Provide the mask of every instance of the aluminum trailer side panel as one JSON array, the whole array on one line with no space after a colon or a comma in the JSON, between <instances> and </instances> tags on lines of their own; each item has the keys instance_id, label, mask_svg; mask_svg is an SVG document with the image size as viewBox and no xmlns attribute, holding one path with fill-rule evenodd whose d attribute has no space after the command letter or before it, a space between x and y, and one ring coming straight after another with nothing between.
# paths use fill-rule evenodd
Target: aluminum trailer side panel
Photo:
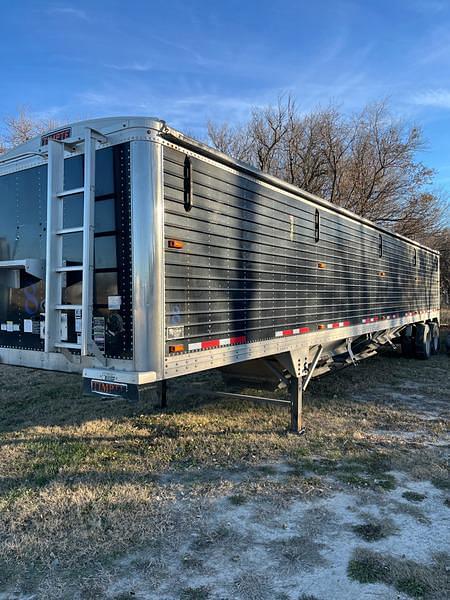
<instances>
[{"instance_id":1,"label":"aluminum trailer side panel","mask_svg":"<svg viewBox=\"0 0 450 600\"><path fill-rule=\"evenodd\" d=\"M325 348L362 335L396 331L405 324L439 318L439 255L415 242L389 232L363 218L243 164L174 131L160 120L136 117L119 117L76 123L25 144L0 158L0 362L73 372L84 371L85 376L133 386L144 385L178 375L262 357L289 354L297 372L316 344ZM64 198L64 228L61 324L61 340L73 345L78 341L79 316L74 307L80 305L83 285L80 276L82 236L79 231L83 201L85 132L92 131L96 141L95 181L94 278L94 351L83 357L77 350L43 351L44 274L51 261L46 255L47 221L47 141L54 138L64 145L64 190L54 196Z\"/></svg>"},{"instance_id":2,"label":"aluminum trailer side panel","mask_svg":"<svg viewBox=\"0 0 450 600\"><path fill-rule=\"evenodd\" d=\"M436 254L387 232L380 232L377 228L277 189L245 173L227 168L189 150L171 145L164 148L166 333L166 374L174 373L170 365L179 365L185 360L195 371L203 361L198 353L203 351L218 358L219 348L273 341L289 335L326 336L331 329L343 328L340 337L353 336L355 332L386 329L410 320L412 316L437 314L439 303L438 258ZM186 158L191 155L192 190L186 190ZM186 210L186 195L192 191L192 209ZM181 242L182 247L169 247L174 241ZM230 355L234 361L239 353L237 348ZM313 343L305 338L304 342L298 340L297 345Z\"/></svg>"}]
</instances>

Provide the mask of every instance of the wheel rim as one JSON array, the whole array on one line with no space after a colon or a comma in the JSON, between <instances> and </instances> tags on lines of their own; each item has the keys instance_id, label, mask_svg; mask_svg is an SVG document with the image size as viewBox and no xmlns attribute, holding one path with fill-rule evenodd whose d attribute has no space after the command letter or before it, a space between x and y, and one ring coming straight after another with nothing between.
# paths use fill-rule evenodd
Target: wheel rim
<instances>
[{"instance_id":1,"label":"wheel rim","mask_svg":"<svg viewBox=\"0 0 450 600\"><path fill-rule=\"evenodd\" d=\"M433 346L434 351L436 352L438 351L439 343L439 331L437 328L433 328L433 336L432 340Z\"/></svg>"}]
</instances>

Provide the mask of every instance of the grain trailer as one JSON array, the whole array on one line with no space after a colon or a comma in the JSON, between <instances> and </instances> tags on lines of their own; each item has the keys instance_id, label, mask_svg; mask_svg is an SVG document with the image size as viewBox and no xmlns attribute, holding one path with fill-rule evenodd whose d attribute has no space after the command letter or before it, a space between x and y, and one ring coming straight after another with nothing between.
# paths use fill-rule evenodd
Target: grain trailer
<instances>
[{"instance_id":1,"label":"grain trailer","mask_svg":"<svg viewBox=\"0 0 450 600\"><path fill-rule=\"evenodd\" d=\"M311 194L235 160L170 128L164 121L152 118L118 117L74 123L34 139L0 156L0 363L82 374L87 392L136 398L145 389L159 387L164 400L166 379L215 368L244 377L273 375L289 387L293 431L301 430L301 395L312 377L355 362L376 352L382 345L401 341L404 353L426 358L439 347L439 254Z\"/></svg>"}]
</instances>

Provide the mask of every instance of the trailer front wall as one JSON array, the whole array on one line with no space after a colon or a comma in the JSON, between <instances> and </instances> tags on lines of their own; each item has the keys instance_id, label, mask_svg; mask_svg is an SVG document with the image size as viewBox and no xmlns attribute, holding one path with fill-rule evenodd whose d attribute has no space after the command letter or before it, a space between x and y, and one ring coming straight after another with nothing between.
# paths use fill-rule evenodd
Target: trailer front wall
<instances>
[{"instance_id":1,"label":"trailer front wall","mask_svg":"<svg viewBox=\"0 0 450 600\"><path fill-rule=\"evenodd\" d=\"M330 326L347 326L417 311L437 309L439 304L437 256L389 234L313 204L201 159L192 157L193 205L191 211L186 211L185 153L165 146L164 153L166 347L166 352L197 350L223 345L272 339L286 332L302 333ZM171 239L183 243L181 248L169 248ZM316 227L317 214L320 221L318 235Z\"/></svg>"},{"instance_id":2,"label":"trailer front wall","mask_svg":"<svg viewBox=\"0 0 450 600\"><path fill-rule=\"evenodd\" d=\"M109 358L132 358L132 313L130 199L130 155L129 144L123 144L96 151L95 247L94 334L97 343ZM0 261L19 259L46 259L47 181L47 164L0 176ZM0 347L44 351L43 335L45 304L45 281L28 281L25 276L20 289L5 287L0 277ZM83 154L64 160L64 190L75 189L83 186ZM64 198L64 228L81 227L83 216L83 194L77 194ZM65 236L63 242L63 263L69 266L82 264L82 233L73 233ZM81 272L70 272L64 275L62 304L81 304ZM74 311L67 311L63 316L63 340L76 343L80 321Z\"/></svg>"}]
</instances>

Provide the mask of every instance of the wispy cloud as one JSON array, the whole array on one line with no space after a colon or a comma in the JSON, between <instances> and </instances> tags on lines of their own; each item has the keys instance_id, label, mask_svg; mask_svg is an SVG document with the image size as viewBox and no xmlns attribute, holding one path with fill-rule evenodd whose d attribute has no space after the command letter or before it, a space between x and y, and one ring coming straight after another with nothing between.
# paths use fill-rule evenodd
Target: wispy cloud
<instances>
[{"instance_id":1,"label":"wispy cloud","mask_svg":"<svg viewBox=\"0 0 450 600\"><path fill-rule=\"evenodd\" d=\"M146 72L151 70L154 68L152 64L146 63L133 62L129 64L107 64L103 66L115 70L119 71L142 72Z\"/></svg>"},{"instance_id":2,"label":"wispy cloud","mask_svg":"<svg viewBox=\"0 0 450 600\"><path fill-rule=\"evenodd\" d=\"M206 124L209 119L219 122L225 121L234 122L239 122L243 120L250 114L252 107L267 104L274 95L274 90L261 90L253 94L244 95L225 95L215 90L207 89L184 87L180 93L169 94L160 90L156 90L149 86L131 84L124 89L112 91L108 86L101 90L86 90L77 95L76 102L77 108L90 116L102 116L124 114L137 114L157 117L165 119L173 126L202 139L206 137Z\"/></svg>"},{"instance_id":3,"label":"wispy cloud","mask_svg":"<svg viewBox=\"0 0 450 600\"><path fill-rule=\"evenodd\" d=\"M54 7L50 8L47 12L54 15L62 15L74 17L85 21L89 21L91 20L87 13L84 10L69 6L63 6L61 7Z\"/></svg>"},{"instance_id":4,"label":"wispy cloud","mask_svg":"<svg viewBox=\"0 0 450 600\"><path fill-rule=\"evenodd\" d=\"M255 104L254 102L236 96L228 97L209 94L195 96L182 98L176 101L175 105L179 107L185 107L194 109L199 106L206 107L212 105L220 106L226 109L244 111L250 110Z\"/></svg>"},{"instance_id":5,"label":"wispy cloud","mask_svg":"<svg viewBox=\"0 0 450 600\"><path fill-rule=\"evenodd\" d=\"M162 44L182 54L184 58L188 57L192 61L201 67L214 67L222 63L213 58L204 55L188 45L177 42L175 42L171 39L154 35L150 37L160 44Z\"/></svg>"},{"instance_id":6,"label":"wispy cloud","mask_svg":"<svg viewBox=\"0 0 450 600\"><path fill-rule=\"evenodd\" d=\"M447 109L450 109L450 90L440 89L431 89L433 90L428 90L415 95L413 98L413 103L423 106L428 106Z\"/></svg>"}]
</instances>

